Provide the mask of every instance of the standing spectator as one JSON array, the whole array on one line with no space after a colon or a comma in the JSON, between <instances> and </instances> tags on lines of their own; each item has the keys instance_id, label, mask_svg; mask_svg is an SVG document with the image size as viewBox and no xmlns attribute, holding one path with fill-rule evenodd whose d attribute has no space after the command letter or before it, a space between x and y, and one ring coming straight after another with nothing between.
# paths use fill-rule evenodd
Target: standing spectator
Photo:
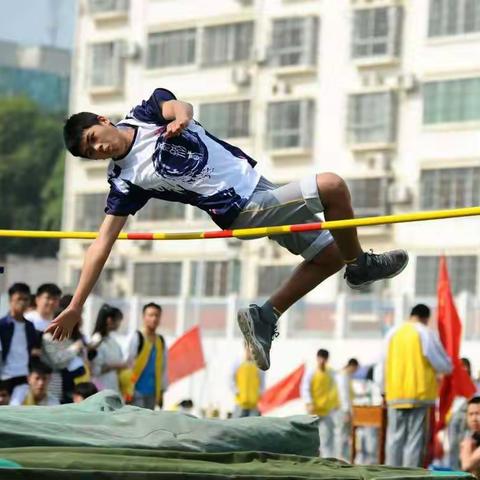
<instances>
[{"instance_id":1,"label":"standing spectator","mask_svg":"<svg viewBox=\"0 0 480 480\"><path fill-rule=\"evenodd\" d=\"M59 303L62 293L59 287L52 283L47 283L39 286L36 293L35 300L36 309L26 313L25 318L33 323L37 331L42 332L45 330L50 323L59 307Z\"/></svg>"},{"instance_id":2,"label":"standing spectator","mask_svg":"<svg viewBox=\"0 0 480 480\"><path fill-rule=\"evenodd\" d=\"M4 381L0 381L0 406L5 406L10 404L10 399L11 393L9 389L9 385L8 382Z\"/></svg>"},{"instance_id":3,"label":"standing spectator","mask_svg":"<svg viewBox=\"0 0 480 480\"><path fill-rule=\"evenodd\" d=\"M454 470L458 470L461 468L460 461L460 444L465 435L467 428L466 422L468 401L465 397L455 397L450 412L450 417L448 423L448 429L449 459L448 466ZM471 378L471 362L466 358L461 358L461 363Z\"/></svg>"},{"instance_id":4,"label":"standing spectator","mask_svg":"<svg viewBox=\"0 0 480 480\"><path fill-rule=\"evenodd\" d=\"M122 312L118 308L105 304L100 309L97 318L93 334L101 337L101 342L97 349L97 354L92 362L92 373L97 383L98 389L110 389L120 393L119 376L119 372L124 369L129 368L124 359L121 347L117 341L112 335L120 326L123 316Z\"/></svg>"},{"instance_id":5,"label":"standing spectator","mask_svg":"<svg viewBox=\"0 0 480 480\"><path fill-rule=\"evenodd\" d=\"M460 448L460 457L462 470L470 472L480 479L480 397L476 396L469 400L467 408L466 422L469 432L469 436L462 441Z\"/></svg>"},{"instance_id":6,"label":"standing spectator","mask_svg":"<svg viewBox=\"0 0 480 480\"><path fill-rule=\"evenodd\" d=\"M0 379L6 381L11 395L11 403L18 406L22 401L28 388L27 377L29 372L28 367L31 357L40 355L39 341L39 337L33 324L24 318L24 314L30 301L30 288L25 283L15 283L10 288L8 292L9 296L9 312L5 317L0 320L0 339L2 354L2 365L0 371Z\"/></svg>"},{"instance_id":7,"label":"standing spectator","mask_svg":"<svg viewBox=\"0 0 480 480\"><path fill-rule=\"evenodd\" d=\"M258 403L265 387L265 375L263 371L259 370L254 361L250 350L246 344L245 349L244 360L241 362L236 362L233 367L231 377L231 383L233 392L235 396L235 409L232 416L236 418L252 416L259 416Z\"/></svg>"},{"instance_id":8,"label":"standing spectator","mask_svg":"<svg viewBox=\"0 0 480 480\"><path fill-rule=\"evenodd\" d=\"M52 371L50 367L49 367L39 360L32 360L30 367L30 372L28 378L28 382L29 388L26 396L22 403L23 405L32 406L30 405L45 406L59 405L59 400L55 397L48 393L48 385Z\"/></svg>"},{"instance_id":9,"label":"standing spectator","mask_svg":"<svg viewBox=\"0 0 480 480\"><path fill-rule=\"evenodd\" d=\"M133 405L154 410L156 406L163 407L163 395L166 390L168 385L167 370L167 349L164 337L156 332L160 324L162 312L161 306L155 303L147 303L142 310L143 329L135 332L130 342L129 351L129 356L130 362L133 362L133 378L134 384Z\"/></svg>"},{"instance_id":10,"label":"standing spectator","mask_svg":"<svg viewBox=\"0 0 480 480\"><path fill-rule=\"evenodd\" d=\"M348 461L350 458L352 419L352 408L354 396L352 381L353 376L359 368L359 363L354 357L348 360L347 364L337 375L337 381L340 404L340 408L337 416L338 426L338 457L344 460Z\"/></svg>"},{"instance_id":11,"label":"standing spectator","mask_svg":"<svg viewBox=\"0 0 480 480\"><path fill-rule=\"evenodd\" d=\"M320 455L323 457L334 457L334 414L339 405L338 394L334 373L327 365L329 357L329 352L323 348L317 351L317 369L308 371L302 379L301 392L301 396L306 404L307 413L318 416L320 421L319 425L320 445Z\"/></svg>"},{"instance_id":12,"label":"standing spectator","mask_svg":"<svg viewBox=\"0 0 480 480\"><path fill-rule=\"evenodd\" d=\"M387 464L392 466L419 467L423 466L429 421L429 408L435 404L438 389L436 376L440 373L449 373L452 369L452 365L436 333L429 329L430 310L426 305L418 304L411 311L410 320L401 326L395 327L388 332L386 339L385 382L385 391L388 408L388 423L386 457Z\"/></svg>"}]
</instances>

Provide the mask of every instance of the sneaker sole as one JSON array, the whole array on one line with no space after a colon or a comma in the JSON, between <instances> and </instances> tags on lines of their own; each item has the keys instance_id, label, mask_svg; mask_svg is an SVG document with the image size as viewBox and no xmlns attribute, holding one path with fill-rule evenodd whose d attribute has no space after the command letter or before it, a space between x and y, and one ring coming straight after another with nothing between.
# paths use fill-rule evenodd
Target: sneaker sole
<instances>
[{"instance_id":1,"label":"sneaker sole","mask_svg":"<svg viewBox=\"0 0 480 480\"><path fill-rule=\"evenodd\" d=\"M409 257L407 252L407 257L406 261L402 267L399 270L392 274L381 279L373 280L368 281L358 285L352 284L346 280L347 285L352 289L355 290L360 290L369 285L377 281L384 279L389 279L394 277L398 275L405 269L409 262Z\"/></svg>"},{"instance_id":2,"label":"sneaker sole","mask_svg":"<svg viewBox=\"0 0 480 480\"><path fill-rule=\"evenodd\" d=\"M264 352L262 345L256 340L254 332L254 323L249 311L249 309L239 309L237 317L237 321L242 334L251 352L257 366L262 370L269 370L270 364Z\"/></svg>"}]
</instances>

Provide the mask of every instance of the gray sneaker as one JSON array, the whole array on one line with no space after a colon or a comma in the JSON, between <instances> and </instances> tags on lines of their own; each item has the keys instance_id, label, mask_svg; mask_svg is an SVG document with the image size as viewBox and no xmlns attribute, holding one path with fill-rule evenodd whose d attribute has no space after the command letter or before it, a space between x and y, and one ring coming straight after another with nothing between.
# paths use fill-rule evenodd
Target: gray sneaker
<instances>
[{"instance_id":1,"label":"gray sneaker","mask_svg":"<svg viewBox=\"0 0 480 480\"><path fill-rule=\"evenodd\" d=\"M348 286L353 289L360 289L378 280L391 278L396 276L404 270L408 263L408 253L404 250L393 250L382 254L375 254L371 251L365 252L358 262L347 265L344 277Z\"/></svg>"},{"instance_id":2,"label":"gray sneaker","mask_svg":"<svg viewBox=\"0 0 480 480\"><path fill-rule=\"evenodd\" d=\"M275 318L269 319L263 318L261 310L259 306L252 304L247 308L239 309L237 317L238 324L247 345L251 352L257 366L262 370L268 370L270 366L270 350L272 341L274 337L278 336Z\"/></svg>"}]
</instances>

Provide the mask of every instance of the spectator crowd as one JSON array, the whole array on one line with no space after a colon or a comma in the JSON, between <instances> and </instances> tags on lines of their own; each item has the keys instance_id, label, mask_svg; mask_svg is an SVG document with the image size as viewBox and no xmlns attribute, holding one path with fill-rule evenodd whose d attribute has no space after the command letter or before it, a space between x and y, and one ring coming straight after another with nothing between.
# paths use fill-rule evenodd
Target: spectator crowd
<instances>
[{"instance_id":1,"label":"spectator crowd","mask_svg":"<svg viewBox=\"0 0 480 480\"><path fill-rule=\"evenodd\" d=\"M167 347L164 337L158 333L163 307L153 302L142 307L142 327L130 336L126 350L122 348L115 336L124 317L118 308L105 304L99 310L92 335L87 337L83 332L81 324L76 326L70 338L56 342L45 331L50 322L69 305L72 295L64 295L57 285L49 283L41 285L33 296L27 284L15 283L9 289L9 311L0 321L0 405L39 405L46 406L82 401L103 389L110 389L120 393L127 403L150 409L162 408L164 393L168 387L167 370ZM322 348L317 351L315 367L305 372L300 387L301 398L305 406L305 413L319 417L320 456L350 460L354 406L373 396L382 399L388 415L386 438L386 464L394 466L420 467L425 465L428 444L431 437L431 412L438 399L438 379L452 371L452 364L434 330L429 327L430 309L420 303L413 308L409 319L401 325L393 327L386 335L382 360L375 366L362 366L352 357L340 371L334 371L329 364L330 353ZM480 477L480 395L469 398L457 397L449 411L446 444L445 464L452 469L469 471ZM230 381L235 407L231 417L260 416L259 403L265 388L265 374L256 367L249 351L245 349L244 356L232 365ZM376 430L364 428L359 431L360 461L374 461L379 439ZM178 404L178 410L191 412L193 405L189 399ZM462 359L463 368L472 376L471 364L468 359Z\"/></svg>"}]
</instances>

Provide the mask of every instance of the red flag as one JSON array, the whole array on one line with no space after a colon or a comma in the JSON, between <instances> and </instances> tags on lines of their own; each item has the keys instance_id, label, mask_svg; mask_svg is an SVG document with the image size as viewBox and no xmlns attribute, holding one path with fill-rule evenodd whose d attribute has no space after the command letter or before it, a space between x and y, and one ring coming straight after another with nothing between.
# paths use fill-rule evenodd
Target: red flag
<instances>
[{"instance_id":1,"label":"red flag","mask_svg":"<svg viewBox=\"0 0 480 480\"><path fill-rule=\"evenodd\" d=\"M205 367L203 352L200 336L200 331L199 326L195 326L175 341L168 351L168 378L170 384L183 378Z\"/></svg>"},{"instance_id":2,"label":"red flag","mask_svg":"<svg viewBox=\"0 0 480 480\"><path fill-rule=\"evenodd\" d=\"M451 290L446 260L443 255L440 259L438 286L437 290L438 294L438 326L440 338L444 347L452 362L453 366L453 370L451 374L444 376L440 389L439 415L437 428L440 429L445 426L445 418L456 396L462 396L468 398L474 394L476 390L474 383L461 363L459 355L462 332L462 324L455 306Z\"/></svg>"},{"instance_id":3,"label":"red flag","mask_svg":"<svg viewBox=\"0 0 480 480\"><path fill-rule=\"evenodd\" d=\"M300 386L305 369L305 365L303 364L286 377L268 389L264 392L259 403L259 409L261 413L265 413L290 401L300 397Z\"/></svg>"}]
</instances>

